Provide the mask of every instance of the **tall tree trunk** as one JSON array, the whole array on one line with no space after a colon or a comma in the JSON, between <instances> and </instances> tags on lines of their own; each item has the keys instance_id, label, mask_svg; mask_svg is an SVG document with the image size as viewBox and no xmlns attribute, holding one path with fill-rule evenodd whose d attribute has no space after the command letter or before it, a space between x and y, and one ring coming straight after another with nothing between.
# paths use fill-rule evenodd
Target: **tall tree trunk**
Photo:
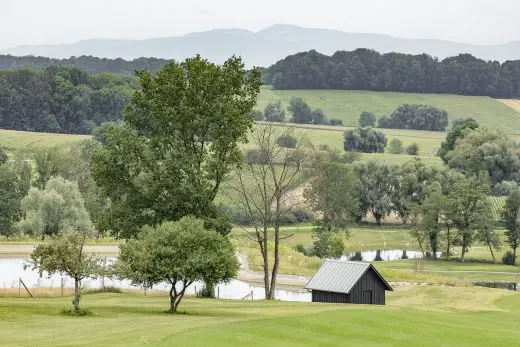
<instances>
[{"instance_id":1,"label":"tall tree trunk","mask_svg":"<svg viewBox=\"0 0 520 347\"><path fill-rule=\"evenodd\" d=\"M450 235L450 227L448 222L446 222L447 232L447 244L446 259L449 259L450 255L450 240L451 242Z\"/></svg>"},{"instance_id":2,"label":"tall tree trunk","mask_svg":"<svg viewBox=\"0 0 520 347\"><path fill-rule=\"evenodd\" d=\"M80 281L78 278L74 278L75 283L74 294L74 298L73 303L75 312L80 310Z\"/></svg>"},{"instance_id":3,"label":"tall tree trunk","mask_svg":"<svg viewBox=\"0 0 520 347\"><path fill-rule=\"evenodd\" d=\"M493 262L495 265L496 261L495 256L493 251L492 246L490 242L487 242L490 252L492 256Z\"/></svg>"},{"instance_id":4,"label":"tall tree trunk","mask_svg":"<svg viewBox=\"0 0 520 347\"><path fill-rule=\"evenodd\" d=\"M467 236L465 235L463 235L462 242L461 260L462 263L464 263L464 260L466 248Z\"/></svg>"},{"instance_id":5,"label":"tall tree trunk","mask_svg":"<svg viewBox=\"0 0 520 347\"><path fill-rule=\"evenodd\" d=\"M373 212L374 217L376 221L376 225L380 228L382 224L381 222L382 216L380 213Z\"/></svg>"},{"instance_id":6,"label":"tall tree trunk","mask_svg":"<svg viewBox=\"0 0 520 347\"><path fill-rule=\"evenodd\" d=\"M267 299L269 297L270 289L270 284L269 265L267 243L267 239L266 234L267 236L266 228L264 228L264 241L259 242L262 256L263 260L264 283L265 298Z\"/></svg>"},{"instance_id":7,"label":"tall tree trunk","mask_svg":"<svg viewBox=\"0 0 520 347\"><path fill-rule=\"evenodd\" d=\"M275 300L275 294L277 275L279 267L279 241L280 243L279 236L279 231L280 227L279 223L280 215L280 211L281 195L276 197L276 208L275 215L276 217L274 223L274 260L273 267L271 275L271 282L270 286L269 295L266 299L271 300Z\"/></svg>"},{"instance_id":8,"label":"tall tree trunk","mask_svg":"<svg viewBox=\"0 0 520 347\"><path fill-rule=\"evenodd\" d=\"M516 265L516 255L518 244L517 246L517 242L515 239L514 243L513 252L514 259L513 257L513 265Z\"/></svg>"},{"instance_id":9,"label":"tall tree trunk","mask_svg":"<svg viewBox=\"0 0 520 347\"><path fill-rule=\"evenodd\" d=\"M185 281L183 281L183 287L181 291L177 293L176 286L176 282L171 284L173 285L172 286L169 292L170 298L170 307L169 312L174 313L176 313L179 305L185 293L186 288L192 283L188 283Z\"/></svg>"}]
</instances>

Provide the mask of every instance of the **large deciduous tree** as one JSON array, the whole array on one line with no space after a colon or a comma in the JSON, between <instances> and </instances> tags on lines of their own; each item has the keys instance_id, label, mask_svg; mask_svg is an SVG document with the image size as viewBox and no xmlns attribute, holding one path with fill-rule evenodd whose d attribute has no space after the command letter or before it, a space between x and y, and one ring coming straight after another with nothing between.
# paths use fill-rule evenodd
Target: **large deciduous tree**
<instances>
[{"instance_id":1,"label":"large deciduous tree","mask_svg":"<svg viewBox=\"0 0 520 347\"><path fill-rule=\"evenodd\" d=\"M241 59L233 57L220 66L198 56L179 63L170 61L155 76L143 71L138 73L141 90L135 93L124 117L125 124L107 126L99 136L104 144L103 149L93 155L93 176L96 182L110 199L111 203L103 219L104 228L112 230L117 236L127 238L135 236L143 225L155 225L167 220L174 221L188 215L204 218L209 222L217 216L213 202L222 182L231 169L240 159L239 144L247 141L247 134L253 123L251 112L256 103L260 88L260 75L258 70L246 71ZM230 231L226 228L222 232Z\"/></svg>"},{"instance_id":2,"label":"large deciduous tree","mask_svg":"<svg viewBox=\"0 0 520 347\"><path fill-rule=\"evenodd\" d=\"M383 153L387 144L387 140L385 134L382 132L372 128L368 127L364 128L358 128L353 130L349 130L344 133L344 151L354 151L368 153Z\"/></svg>"},{"instance_id":3,"label":"large deciduous tree","mask_svg":"<svg viewBox=\"0 0 520 347\"><path fill-rule=\"evenodd\" d=\"M453 209L453 223L457 230L458 235L461 241L461 261L464 262L465 255L469 248L477 237L477 231L487 228L484 224L488 222L487 219L483 219L482 216L489 216L489 204L487 200L487 194L489 190L489 186L473 176L472 178L463 178L456 182L447 197L451 202L451 206Z\"/></svg>"},{"instance_id":4,"label":"large deciduous tree","mask_svg":"<svg viewBox=\"0 0 520 347\"><path fill-rule=\"evenodd\" d=\"M280 100L275 101L271 102L265 107L263 115L264 116L264 120L268 122L285 122L285 117L286 113L284 108Z\"/></svg>"},{"instance_id":5,"label":"large deciduous tree","mask_svg":"<svg viewBox=\"0 0 520 347\"><path fill-rule=\"evenodd\" d=\"M41 276L46 271L49 276L56 273L60 274L67 275L74 279L74 298L73 303L75 311L80 311L81 280L88 278L96 278L102 271L101 259L95 255L87 253L85 249L87 234L83 232L73 232L62 235L54 236L44 243L37 246L33 252L29 261L25 266L30 267L34 270L38 270Z\"/></svg>"},{"instance_id":6,"label":"large deciduous tree","mask_svg":"<svg viewBox=\"0 0 520 347\"><path fill-rule=\"evenodd\" d=\"M191 217L185 217L176 222L165 222L155 227L144 227L143 232L135 239L130 240L120 246L121 250L116 268L122 277L130 279L132 283L148 287L164 282L170 284L170 312L177 312L178 307L188 287L196 281L203 281L207 284L213 285L230 280L236 276L239 266L232 244L228 239L215 231L206 229L202 220Z\"/></svg>"},{"instance_id":7,"label":"large deciduous tree","mask_svg":"<svg viewBox=\"0 0 520 347\"><path fill-rule=\"evenodd\" d=\"M346 226L350 223L354 222L359 212L359 181L355 173L352 168L344 164L331 162L317 164L315 169L314 176L311 180L308 187L304 192L307 203L315 213L319 214L321 218L315 225L313 230L314 244L314 254L320 257L336 257L341 256L343 247L332 247L332 245L343 245L343 241L341 237L333 237L335 232L344 231L348 237Z\"/></svg>"},{"instance_id":8,"label":"large deciduous tree","mask_svg":"<svg viewBox=\"0 0 520 347\"><path fill-rule=\"evenodd\" d=\"M520 190L516 188L510 195L507 199L504 208L502 212L502 222L506 229L505 234L507 238L507 241L513 252L513 265L516 261L516 256L517 250L519 246L520 240Z\"/></svg>"}]
</instances>

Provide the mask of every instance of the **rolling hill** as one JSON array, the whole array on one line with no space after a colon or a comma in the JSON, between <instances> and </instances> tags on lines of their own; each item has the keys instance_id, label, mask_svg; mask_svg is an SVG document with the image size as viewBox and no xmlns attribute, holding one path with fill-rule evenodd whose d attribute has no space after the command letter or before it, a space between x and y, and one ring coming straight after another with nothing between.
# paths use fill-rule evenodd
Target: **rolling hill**
<instances>
[{"instance_id":1,"label":"rolling hill","mask_svg":"<svg viewBox=\"0 0 520 347\"><path fill-rule=\"evenodd\" d=\"M267 86L264 86L258 105L258 109L263 109L270 101L280 100L287 106L292 96L300 97L308 103L312 108L321 108L328 118L337 118L342 120L346 126L357 126L360 113L364 111L373 112L378 118L391 112L401 104L425 104L434 106L444 109L448 112L450 122L458 118L472 117L481 123L487 126L501 129L511 134L520 135L520 113L503 102L487 97L466 96L439 94L425 94L382 92L358 91L312 90L274 90Z\"/></svg>"},{"instance_id":2,"label":"rolling hill","mask_svg":"<svg viewBox=\"0 0 520 347\"><path fill-rule=\"evenodd\" d=\"M69 44L20 46L5 50L0 53L18 56L31 55L58 58L68 58L72 56L90 55L98 57L132 59L139 57L151 57L175 59L179 60L199 54L215 62L221 62L233 54L242 56L249 65L268 66L289 55L313 49L325 54L330 54L338 50L351 50L359 48L368 48L377 50L383 53L395 51L412 54L426 53L436 57L443 58L461 53L470 53L482 59L502 61L516 59L520 54L520 42L511 42L498 45L484 46L430 39L406 39L377 34L351 33L326 29L305 28L291 25L282 25L278 24L256 32L240 29L221 29L189 34L182 36L136 40L91 39Z\"/></svg>"}]
</instances>

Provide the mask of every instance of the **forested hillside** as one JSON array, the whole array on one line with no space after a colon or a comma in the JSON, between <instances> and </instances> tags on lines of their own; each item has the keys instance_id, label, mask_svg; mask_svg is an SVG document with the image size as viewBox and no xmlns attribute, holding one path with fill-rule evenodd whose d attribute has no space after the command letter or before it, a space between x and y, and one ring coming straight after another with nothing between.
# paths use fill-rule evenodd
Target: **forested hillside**
<instances>
[{"instance_id":1,"label":"forested hillside","mask_svg":"<svg viewBox=\"0 0 520 347\"><path fill-rule=\"evenodd\" d=\"M411 55L396 53L381 54L373 50L359 49L353 51L339 51L331 56L321 54L314 50L289 56L268 68L264 73L264 83L272 84L275 89L323 89L358 90L453 94L507 98L520 97L520 60L507 61L502 64L496 61L485 61L468 54L464 54L440 60L426 54L418 55Z\"/></svg>"},{"instance_id":2,"label":"forested hillside","mask_svg":"<svg viewBox=\"0 0 520 347\"><path fill-rule=\"evenodd\" d=\"M106 73L91 75L79 69L52 66L39 71L26 69L7 71L0 71L0 128L6 129L42 132L88 134L101 123L120 119L121 112L128 103L133 92L137 87L136 78L126 75L115 75Z\"/></svg>"}]
</instances>

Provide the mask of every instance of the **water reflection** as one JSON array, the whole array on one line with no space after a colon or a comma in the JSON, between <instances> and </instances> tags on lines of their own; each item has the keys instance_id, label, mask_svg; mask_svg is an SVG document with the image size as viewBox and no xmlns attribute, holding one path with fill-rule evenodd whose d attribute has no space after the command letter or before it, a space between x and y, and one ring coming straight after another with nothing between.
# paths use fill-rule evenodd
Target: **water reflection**
<instances>
[{"instance_id":1,"label":"water reflection","mask_svg":"<svg viewBox=\"0 0 520 347\"><path fill-rule=\"evenodd\" d=\"M391 261L407 259L423 258L423 254L417 251L397 250L370 250L368 251L364 251L348 252L344 254L341 258L341 260L356 261ZM431 254L427 252L426 257L431 256ZM438 256L441 256L441 252L438 252Z\"/></svg>"},{"instance_id":2,"label":"water reflection","mask_svg":"<svg viewBox=\"0 0 520 347\"><path fill-rule=\"evenodd\" d=\"M24 270L23 265L27 259L24 258L0 258L0 286L3 288L18 288L20 277L29 288L59 288L63 279L65 288L72 288L74 285L73 279L66 276L54 275L49 278L45 277L40 278L38 273L29 269ZM247 296L249 300L265 299L264 288L259 286L250 284L246 282L238 280L233 280L226 284L219 284L216 289L216 294L223 299L241 299ZM82 282L83 287L91 289L100 288L103 286L110 286L123 289L134 288L129 281L107 278L102 279L87 279ZM275 297L280 300L287 301L311 302L311 294L305 290L286 290L280 289L275 291ZM194 295L203 288L203 282L193 284L186 290L186 295ZM169 290L169 286L166 282L153 287L152 290L163 291ZM107 258L108 261L113 261L115 258Z\"/></svg>"}]
</instances>

